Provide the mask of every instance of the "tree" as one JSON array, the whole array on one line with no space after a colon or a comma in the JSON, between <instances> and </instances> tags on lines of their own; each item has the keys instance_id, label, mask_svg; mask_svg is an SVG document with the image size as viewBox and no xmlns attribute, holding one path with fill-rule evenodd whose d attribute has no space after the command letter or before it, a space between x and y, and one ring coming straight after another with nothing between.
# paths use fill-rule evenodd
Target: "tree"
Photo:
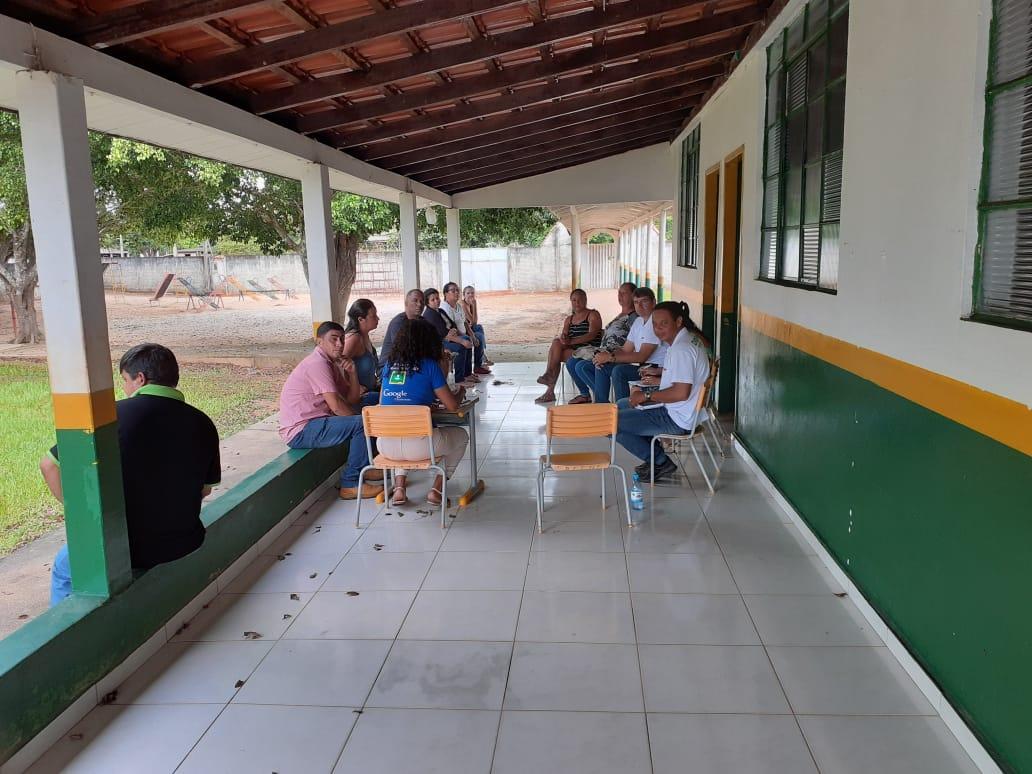
<instances>
[{"instance_id":1,"label":"tree","mask_svg":"<svg viewBox=\"0 0 1032 774\"><path fill-rule=\"evenodd\" d=\"M588 241L589 244L594 244L613 243L615 240L611 235L605 232L598 232L591 237Z\"/></svg>"},{"instance_id":2,"label":"tree","mask_svg":"<svg viewBox=\"0 0 1032 774\"><path fill-rule=\"evenodd\" d=\"M19 126L16 116L0 110L0 287L9 300L14 319L14 343L34 343L42 341L42 333L37 322L35 306L35 292L38 281L35 251L30 222Z\"/></svg>"},{"instance_id":3,"label":"tree","mask_svg":"<svg viewBox=\"0 0 1032 774\"><path fill-rule=\"evenodd\" d=\"M555 216L547 207L526 208L466 209L460 210L460 224L461 246L468 247L539 246L557 221ZM421 245L435 250L448 246L445 218L441 208L436 208L438 212L437 224L431 225L426 222L425 211L421 210L418 215L419 237Z\"/></svg>"}]
</instances>

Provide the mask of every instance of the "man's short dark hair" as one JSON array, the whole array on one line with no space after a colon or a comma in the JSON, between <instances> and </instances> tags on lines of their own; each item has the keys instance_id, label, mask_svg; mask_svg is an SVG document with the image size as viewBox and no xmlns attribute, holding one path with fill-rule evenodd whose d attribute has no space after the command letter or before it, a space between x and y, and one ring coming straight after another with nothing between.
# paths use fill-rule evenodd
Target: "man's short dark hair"
<instances>
[{"instance_id":1,"label":"man's short dark hair","mask_svg":"<svg viewBox=\"0 0 1032 774\"><path fill-rule=\"evenodd\" d=\"M453 289L457 291L459 290L459 286L454 282L448 282L443 286L442 290L442 294L446 294Z\"/></svg>"},{"instance_id":2,"label":"man's short dark hair","mask_svg":"<svg viewBox=\"0 0 1032 774\"><path fill-rule=\"evenodd\" d=\"M124 353L119 362L119 372L126 372L132 379L139 373L143 373L148 383L174 388L179 384L179 368L177 360L171 350L161 345L152 343L143 343L133 347Z\"/></svg>"},{"instance_id":3,"label":"man's short dark hair","mask_svg":"<svg viewBox=\"0 0 1032 774\"><path fill-rule=\"evenodd\" d=\"M332 321L325 321L319 325L316 331L316 338L322 338L331 331L337 331L344 333L345 331L344 327L339 323Z\"/></svg>"},{"instance_id":4,"label":"man's short dark hair","mask_svg":"<svg viewBox=\"0 0 1032 774\"><path fill-rule=\"evenodd\" d=\"M651 288L650 288L644 286L638 287L633 291L633 296L636 298L647 298L653 302L657 301L655 295Z\"/></svg>"},{"instance_id":5,"label":"man's short dark hair","mask_svg":"<svg viewBox=\"0 0 1032 774\"><path fill-rule=\"evenodd\" d=\"M619 287L619 289L628 289L632 294L638 289L637 285L633 282L623 282Z\"/></svg>"}]
</instances>

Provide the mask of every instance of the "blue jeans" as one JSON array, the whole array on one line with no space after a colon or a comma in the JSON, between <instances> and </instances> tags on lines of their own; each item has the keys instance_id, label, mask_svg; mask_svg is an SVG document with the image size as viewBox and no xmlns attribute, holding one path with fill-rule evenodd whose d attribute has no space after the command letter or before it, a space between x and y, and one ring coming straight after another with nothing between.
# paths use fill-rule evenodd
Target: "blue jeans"
<instances>
[{"instance_id":1,"label":"blue jeans","mask_svg":"<svg viewBox=\"0 0 1032 774\"><path fill-rule=\"evenodd\" d=\"M621 400L629 398L630 392L629 382L634 381L639 379L639 365L623 363L614 366L612 374L613 392L617 403Z\"/></svg>"},{"instance_id":2,"label":"blue jeans","mask_svg":"<svg viewBox=\"0 0 1032 774\"><path fill-rule=\"evenodd\" d=\"M460 382L466 379L472 373L472 358L471 351L462 345L447 341L444 341L444 348L455 354L454 363L454 373L456 382Z\"/></svg>"},{"instance_id":3,"label":"blue jeans","mask_svg":"<svg viewBox=\"0 0 1032 774\"><path fill-rule=\"evenodd\" d=\"M53 607L72 593L71 575L67 544L60 548L55 557L52 565L50 607Z\"/></svg>"},{"instance_id":4,"label":"blue jeans","mask_svg":"<svg viewBox=\"0 0 1032 774\"><path fill-rule=\"evenodd\" d=\"M566 370L574 382L581 396L590 396L589 390L591 383L580 373L581 363L587 362L590 366L590 361L585 361L571 356L565 363Z\"/></svg>"},{"instance_id":5,"label":"blue jeans","mask_svg":"<svg viewBox=\"0 0 1032 774\"><path fill-rule=\"evenodd\" d=\"M651 409L640 410L630 406L629 401L625 399L618 401L618 428L616 441L636 457L644 461L649 459L651 439L660 434L684 434L685 430L675 423L664 406ZM655 461L658 466L669 460L661 445L657 445Z\"/></svg>"},{"instance_id":6,"label":"blue jeans","mask_svg":"<svg viewBox=\"0 0 1032 774\"><path fill-rule=\"evenodd\" d=\"M581 360L576 364L577 376L574 377L578 384L582 381L592 388L595 403L610 403L610 396L611 378L615 365L608 363L599 367L588 361ZM582 390L582 394L586 394L586 390Z\"/></svg>"},{"instance_id":7,"label":"blue jeans","mask_svg":"<svg viewBox=\"0 0 1032 774\"><path fill-rule=\"evenodd\" d=\"M477 346L475 350L475 367L481 367L484 358L486 354L486 337L483 328L479 323L471 326L477 340Z\"/></svg>"},{"instance_id":8,"label":"blue jeans","mask_svg":"<svg viewBox=\"0 0 1032 774\"><path fill-rule=\"evenodd\" d=\"M288 447L296 449L308 449L333 447L348 443L349 449L347 462L340 475L340 486L350 488L357 487L359 473L369 462L361 415L323 417L309 420L301 431L288 442Z\"/></svg>"}]
</instances>

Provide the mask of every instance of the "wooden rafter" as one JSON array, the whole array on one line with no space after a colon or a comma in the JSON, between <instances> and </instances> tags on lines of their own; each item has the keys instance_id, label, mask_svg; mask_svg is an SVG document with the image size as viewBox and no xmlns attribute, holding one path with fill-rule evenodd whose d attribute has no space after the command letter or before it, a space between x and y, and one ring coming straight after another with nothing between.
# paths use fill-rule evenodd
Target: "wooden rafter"
<instances>
[{"instance_id":1,"label":"wooden rafter","mask_svg":"<svg viewBox=\"0 0 1032 774\"><path fill-rule=\"evenodd\" d=\"M123 8L94 17L79 29L79 40L87 45L102 48L127 42L188 25L207 21L234 11L239 11L266 4L269 0L180 0L173 2L166 0L148 0L143 3Z\"/></svg>"},{"instance_id":2,"label":"wooden rafter","mask_svg":"<svg viewBox=\"0 0 1032 774\"><path fill-rule=\"evenodd\" d=\"M279 64L290 62L330 50L356 45L363 42L398 35L431 24L464 18L482 12L519 4L522 0L425 0L419 3L403 6L317 29L301 34L260 44L238 52L231 52L183 67L181 75L183 81L193 87L222 81Z\"/></svg>"},{"instance_id":3,"label":"wooden rafter","mask_svg":"<svg viewBox=\"0 0 1032 774\"><path fill-rule=\"evenodd\" d=\"M473 176L443 188L445 192L452 194L539 174L604 158L656 144L665 141L664 135L659 135L658 139L651 141L634 140L622 145L601 149L596 148L582 153L567 155L556 161L512 167L494 176L481 177Z\"/></svg>"},{"instance_id":4,"label":"wooden rafter","mask_svg":"<svg viewBox=\"0 0 1032 774\"><path fill-rule=\"evenodd\" d=\"M445 153L466 147L481 137L488 140L494 137L492 133L535 128L539 122L550 128L561 126L564 121L588 120L592 117L628 109L635 103L648 104L651 95L661 99L674 93L695 94L704 92L707 87L692 70L647 78L601 91L590 91L560 100L525 106L519 110L503 112L473 121L422 132L400 139L394 138L387 142L379 142L349 151L366 160L375 160L415 152L421 157L428 153ZM363 144L361 134L367 134L375 130L362 130L361 133L344 135L347 147ZM380 133L393 131L394 123L383 128Z\"/></svg>"},{"instance_id":5,"label":"wooden rafter","mask_svg":"<svg viewBox=\"0 0 1032 774\"><path fill-rule=\"evenodd\" d=\"M543 146L527 145L519 146L510 151L497 154L489 159L478 159L425 173L412 174L411 176L436 186L449 184L458 179L468 178L471 173L495 174L499 167L511 167L515 164L535 162L559 158L565 154L571 154L592 148L603 148L640 138L666 134L679 123L679 115L672 114L629 125L617 132L608 129L584 135L572 136L562 141Z\"/></svg>"},{"instance_id":6,"label":"wooden rafter","mask_svg":"<svg viewBox=\"0 0 1032 774\"><path fill-rule=\"evenodd\" d=\"M569 138L601 131L620 131L626 126L642 121L675 115L681 116L697 103L697 99L678 96L672 99L648 102L642 106L625 112L593 111L583 111L589 118L577 120L578 113L563 117L560 121L543 122L549 128L539 131L533 131L533 127L520 127L509 132L501 132L485 137L482 142L451 153L441 153L402 163L381 162L383 166L404 175L416 175L466 162L497 157L500 152L506 152L515 147L530 145L546 146Z\"/></svg>"},{"instance_id":7,"label":"wooden rafter","mask_svg":"<svg viewBox=\"0 0 1032 774\"><path fill-rule=\"evenodd\" d=\"M347 108L321 112L300 118L297 124L299 131L309 133L411 110L454 102L461 98L474 96L547 79L551 82L535 91L533 95L521 95L514 107L518 107L532 98L546 98L549 91L556 97L584 90L592 86L580 86L586 76L603 82L611 74L610 70L585 76L559 77L564 73L587 69L598 63L612 63L671 45L669 41L677 37L665 31L626 39L602 50L588 48L577 51L553 62L538 62L507 69L500 73L491 73L458 80L445 87L420 90ZM698 64L733 53L740 44L740 35L655 56L647 61L639 61L612 68L616 82L642 76L650 72Z\"/></svg>"},{"instance_id":8,"label":"wooden rafter","mask_svg":"<svg viewBox=\"0 0 1032 774\"><path fill-rule=\"evenodd\" d=\"M547 21L517 30L489 37L482 36L468 43L450 46L373 66L367 73L327 76L306 84L255 94L251 106L254 112L262 114L340 95L358 89L411 78L508 54L589 34L609 27L635 22L685 6L684 0L643 0L623 4L604 11L594 10ZM722 15L728 27L753 23L758 17L755 12Z\"/></svg>"}]
</instances>

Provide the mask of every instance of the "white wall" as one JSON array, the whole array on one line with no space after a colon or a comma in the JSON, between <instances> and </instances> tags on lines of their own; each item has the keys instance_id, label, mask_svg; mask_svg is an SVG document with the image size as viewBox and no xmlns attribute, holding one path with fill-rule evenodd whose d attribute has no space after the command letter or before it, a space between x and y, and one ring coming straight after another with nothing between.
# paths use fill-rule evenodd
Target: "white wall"
<instances>
[{"instance_id":1,"label":"white wall","mask_svg":"<svg viewBox=\"0 0 1032 774\"><path fill-rule=\"evenodd\" d=\"M548 173L457 194L452 197L453 208L491 208L533 206L596 204L670 200L676 197L677 167L671 168L667 144L663 143Z\"/></svg>"},{"instance_id":2,"label":"white wall","mask_svg":"<svg viewBox=\"0 0 1032 774\"><path fill-rule=\"evenodd\" d=\"M837 296L756 282L759 250L766 42L794 17L801 3L794 1L701 113L701 187L706 170L744 143L741 289L744 305L1022 402L1032 405L1032 333L962 321L970 306L973 254L977 236L977 192L980 180L990 0L851 0L844 147L844 170L839 288ZM701 289L701 271L674 268L675 284ZM670 158L676 162L677 144L670 148Z\"/></svg>"}]
</instances>

